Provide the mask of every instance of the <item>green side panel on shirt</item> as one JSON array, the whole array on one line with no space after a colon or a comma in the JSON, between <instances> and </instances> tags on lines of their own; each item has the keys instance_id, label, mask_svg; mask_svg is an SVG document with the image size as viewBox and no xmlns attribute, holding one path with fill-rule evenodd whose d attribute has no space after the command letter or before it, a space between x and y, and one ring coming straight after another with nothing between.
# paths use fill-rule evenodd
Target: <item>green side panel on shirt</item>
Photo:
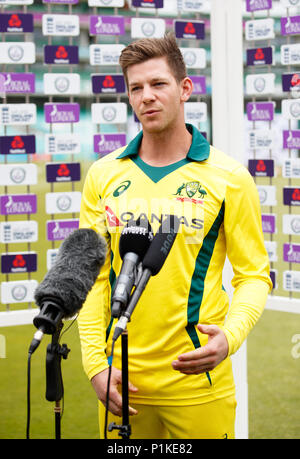
<instances>
[{"instance_id":1,"label":"green side panel on shirt","mask_svg":"<svg viewBox=\"0 0 300 459\"><path fill-rule=\"evenodd\" d=\"M219 230L224 218L224 211L225 205L223 201L220 211L211 228L205 237L201 248L197 257L189 295L187 312L188 324L186 327L187 332L191 339L195 348L199 348L201 344L198 336L195 327L199 321L200 308L202 303L205 279L218 235ZM210 384L212 384L210 376L208 372L206 374Z\"/></svg>"}]
</instances>

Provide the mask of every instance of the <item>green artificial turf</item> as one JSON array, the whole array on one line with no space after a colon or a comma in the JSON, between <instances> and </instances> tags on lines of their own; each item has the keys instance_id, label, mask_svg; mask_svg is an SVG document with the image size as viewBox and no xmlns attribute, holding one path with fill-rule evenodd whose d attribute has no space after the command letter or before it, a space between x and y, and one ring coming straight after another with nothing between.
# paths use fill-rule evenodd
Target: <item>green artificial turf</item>
<instances>
[{"instance_id":1,"label":"green artificial turf","mask_svg":"<svg viewBox=\"0 0 300 459\"><path fill-rule=\"evenodd\" d=\"M292 340L293 336L300 335L300 314L295 314L265 310L261 318L248 337L248 377L249 399L249 437L257 439L300 439L300 392L299 388L300 376L300 349Z\"/></svg>"},{"instance_id":2,"label":"green artificial turf","mask_svg":"<svg viewBox=\"0 0 300 459\"><path fill-rule=\"evenodd\" d=\"M33 334L36 330L32 324L23 326L0 328L0 333L6 337L6 359L0 359L1 386L0 409L1 416L0 425L0 438L13 439L26 439L27 395L27 372L28 350ZM63 402L64 410L61 422L61 438L66 439L93 439L98 437L97 400L91 385L83 371L77 326L76 322L61 338L61 344L66 343L70 351L67 359L61 361L61 367L64 386L64 397ZM45 393L46 389L46 349L51 340L50 335L45 335L40 345L31 358L31 394L30 439L55 439L55 427L54 402L47 401Z\"/></svg>"},{"instance_id":3,"label":"green artificial turf","mask_svg":"<svg viewBox=\"0 0 300 459\"><path fill-rule=\"evenodd\" d=\"M300 439L300 393L299 389L300 357L296 359L297 353L292 353L293 346L292 337L300 333L300 315L296 314L283 313L266 310L256 326L249 335L248 342L249 427L249 438L256 439ZM6 358L0 358L0 414L0 439L25 439L27 408L26 404L27 378L27 358L28 348L35 330L32 324L23 326L0 328L0 334L5 337L6 349ZM66 343L71 350L67 359L61 361L61 366L65 391L64 402L64 411L61 423L61 435L63 439L98 439L97 401L94 392L82 369L81 356L77 326L75 323L62 337L61 343ZM46 335L31 359L31 410L30 439L55 439L54 403L46 401L45 394L46 381L45 377L46 349L51 337Z\"/></svg>"}]
</instances>

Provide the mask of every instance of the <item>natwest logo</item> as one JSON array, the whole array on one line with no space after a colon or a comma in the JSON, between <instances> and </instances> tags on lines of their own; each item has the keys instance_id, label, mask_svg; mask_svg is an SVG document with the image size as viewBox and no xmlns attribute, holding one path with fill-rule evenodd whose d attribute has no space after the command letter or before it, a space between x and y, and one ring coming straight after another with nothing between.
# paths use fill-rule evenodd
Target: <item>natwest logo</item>
<instances>
[{"instance_id":1,"label":"natwest logo","mask_svg":"<svg viewBox=\"0 0 300 459\"><path fill-rule=\"evenodd\" d=\"M125 93L126 88L125 87L125 83L124 76L120 74L93 74L92 77L92 87L93 93L97 94L102 93Z\"/></svg>"},{"instance_id":2,"label":"natwest logo","mask_svg":"<svg viewBox=\"0 0 300 459\"><path fill-rule=\"evenodd\" d=\"M21 137L19 136L15 136L12 142L11 141L11 146L13 149L17 149L22 148L24 147L24 143Z\"/></svg>"},{"instance_id":3,"label":"natwest logo","mask_svg":"<svg viewBox=\"0 0 300 459\"><path fill-rule=\"evenodd\" d=\"M265 56L263 50L260 48L258 48L255 54L255 59L258 60L264 59Z\"/></svg>"},{"instance_id":4,"label":"natwest logo","mask_svg":"<svg viewBox=\"0 0 300 459\"><path fill-rule=\"evenodd\" d=\"M184 30L185 33L190 34L195 34L196 31L194 25L190 22L188 22L185 27Z\"/></svg>"},{"instance_id":5,"label":"natwest logo","mask_svg":"<svg viewBox=\"0 0 300 459\"><path fill-rule=\"evenodd\" d=\"M150 7L159 8L163 8L163 0L132 0L132 6L137 7Z\"/></svg>"},{"instance_id":6,"label":"natwest logo","mask_svg":"<svg viewBox=\"0 0 300 459\"><path fill-rule=\"evenodd\" d=\"M295 206L300 206L300 190L299 188L289 187L284 187L283 190L283 201L284 205Z\"/></svg>"},{"instance_id":7,"label":"natwest logo","mask_svg":"<svg viewBox=\"0 0 300 459\"><path fill-rule=\"evenodd\" d=\"M20 27L22 24L22 22L18 15L19 14L12 14L8 22L8 25L11 27Z\"/></svg>"},{"instance_id":8,"label":"natwest logo","mask_svg":"<svg viewBox=\"0 0 300 459\"><path fill-rule=\"evenodd\" d=\"M19 254L18 256L17 254L12 263L13 267L24 267L26 265L26 261L24 260L23 256Z\"/></svg>"},{"instance_id":9,"label":"natwest logo","mask_svg":"<svg viewBox=\"0 0 300 459\"><path fill-rule=\"evenodd\" d=\"M67 165L68 164L61 164L57 172L58 175L61 176L68 176L70 175L70 171Z\"/></svg>"},{"instance_id":10,"label":"natwest logo","mask_svg":"<svg viewBox=\"0 0 300 459\"><path fill-rule=\"evenodd\" d=\"M56 52L56 57L60 59L66 59L68 57L68 53L65 47L63 46L59 46Z\"/></svg>"},{"instance_id":11,"label":"natwest logo","mask_svg":"<svg viewBox=\"0 0 300 459\"><path fill-rule=\"evenodd\" d=\"M103 87L108 88L116 87L115 86L115 82L112 76L110 75L106 75L103 81Z\"/></svg>"},{"instance_id":12,"label":"natwest logo","mask_svg":"<svg viewBox=\"0 0 300 459\"><path fill-rule=\"evenodd\" d=\"M300 86L300 75L297 73L293 75L291 79L291 83L292 87L299 86Z\"/></svg>"},{"instance_id":13,"label":"natwest logo","mask_svg":"<svg viewBox=\"0 0 300 459\"><path fill-rule=\"evenodd\" d=\"M258 172L262 172L266 171L266 165L264 161L265 160L258 160L257 164L256 169Z\"/></svg>"},{"instance_id":14,"label":"natwest logo","mask_svg":"<svg viewBox=\"0 0 300 459\"><path fill-rule=\"evenodd\" d=\"M297 188L293 191L292 198L295 201L300 201L300 190Z\"/></svg>"}]
</instances>

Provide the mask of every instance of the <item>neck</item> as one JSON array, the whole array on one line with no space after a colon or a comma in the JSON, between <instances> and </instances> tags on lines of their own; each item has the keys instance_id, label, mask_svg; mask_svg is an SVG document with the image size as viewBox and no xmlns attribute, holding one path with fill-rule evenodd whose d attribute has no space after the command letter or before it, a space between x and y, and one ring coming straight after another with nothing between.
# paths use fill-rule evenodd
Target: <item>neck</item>
<instances>
[{"instance_id":1,"label":"neck","mask_svg":"<svg viewBox=\"0 0 300 459\"><path fill-rule=\"evenodd\" d=\"M143 131L143 137L140 148L139 153L140 158L149 165L160 167L175 163L185 158L188 152L192 142L192 136L186 128L184 123L181 128L169 129L167 133L166 132L150 133L146 131Z\"/></svg>"}]
</instances>

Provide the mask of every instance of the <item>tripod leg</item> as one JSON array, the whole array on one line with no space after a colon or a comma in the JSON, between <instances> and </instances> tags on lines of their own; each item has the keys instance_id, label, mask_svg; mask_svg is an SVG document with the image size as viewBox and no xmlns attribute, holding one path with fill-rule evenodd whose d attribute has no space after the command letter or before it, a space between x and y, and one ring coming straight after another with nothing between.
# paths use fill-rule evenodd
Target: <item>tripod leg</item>
<instances>
[{"instance_id":1,"label":"tripod leg","mask_svg":"<svg viewBox=\"0 0 300 459\"><path fill-rule=\"evenodd\" d=\"M129 406L128 383L128 334L126 329L122 334L122 387L123 413L123 425L128 427L129 423Z\"/></svg>"},{"instance_id":2,"label":"tripod leg","mask_svg":"<svg viewBox=\"0 0 300 459\"><path fill-rule=\"evenodd\" d=\"M61 439L61 406L60 401L56 401L55 404L54 408L55 418L55 439Z\"/></svg>"}]
</instances>

